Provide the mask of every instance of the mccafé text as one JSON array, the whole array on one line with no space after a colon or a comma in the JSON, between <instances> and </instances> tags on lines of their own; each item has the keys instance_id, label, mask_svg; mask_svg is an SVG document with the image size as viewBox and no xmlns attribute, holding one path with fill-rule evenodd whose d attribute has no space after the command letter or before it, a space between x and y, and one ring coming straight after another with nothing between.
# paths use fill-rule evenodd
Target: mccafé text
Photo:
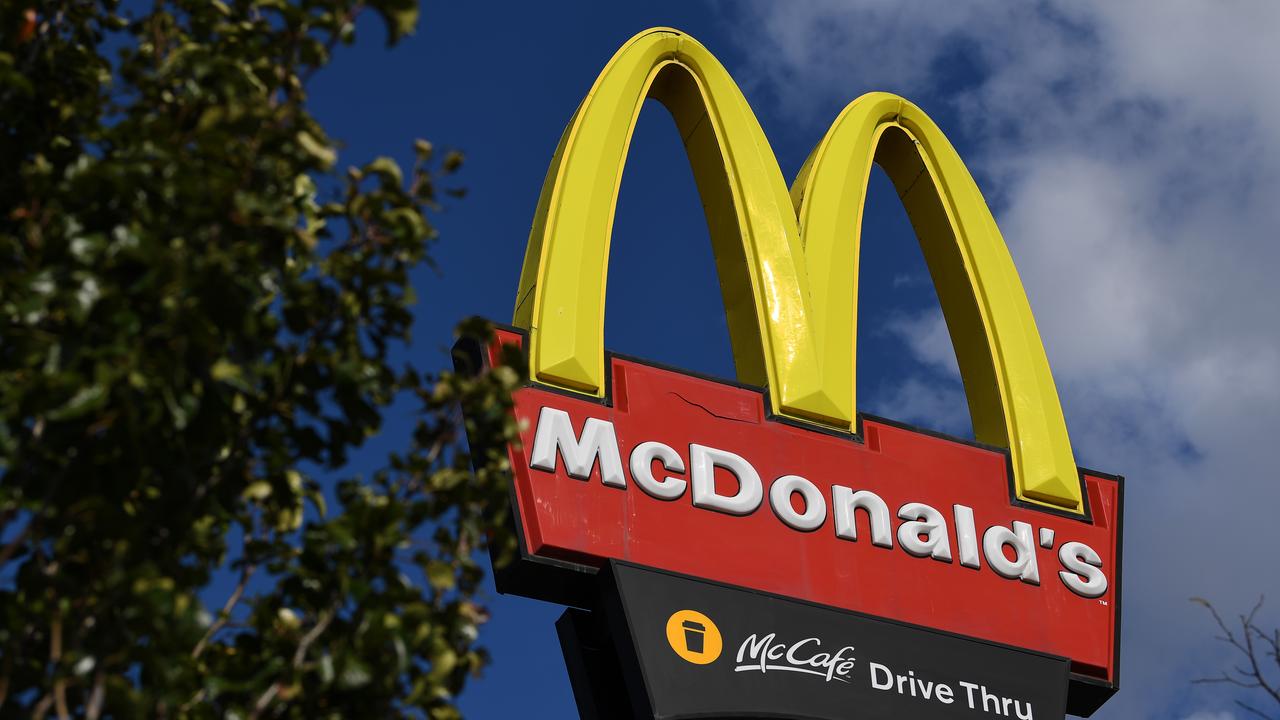
<instances>
[{"instance_id":1,"label":"mccaf\u00e9 text","mask_svg":"<svg viewBox=\"0 0 1280 720\"><path fill-rule=\"evenodd\" d=\"M832 483L828 497L813 481L795 473L772 478L767 487L767 504L781 523L802 533L820 529L830 520L837 538L853 542L866 538L875 547L891 550L897 545L909 555L980 570L984 565L1003 578L1035 585L1042 583L1036 547L1051 549L1055 543L1054 530L1019 521L986 526L981 532L972 507L952 503L949 514L922 502L904 502L893 513L887 501L874 492ZM656 500L676 501L688 493L695 508L741 516L754 514L766 501L766 484L748 459L730 450L689 443L686 455L661 442L643 441L630 448L625 468L613 423L597 418L587 418L578 434L568 412L544 406L539 413L529 460L530 468L553 474L561 461L569 477L586 482L597 463L603 485L626 490L631 483ZM1085 543L1069 541L1057 546L1058 577L1072 592L1084 598L1098 598L1106 594L1109 584L1100 555ZM732 474L738 482L735 493L721 493L714 480L717 467ZM867 533L859 535L858 511L863 511ZM950 523L954 523L954 548Z\"/></svg>"}]
</instances>

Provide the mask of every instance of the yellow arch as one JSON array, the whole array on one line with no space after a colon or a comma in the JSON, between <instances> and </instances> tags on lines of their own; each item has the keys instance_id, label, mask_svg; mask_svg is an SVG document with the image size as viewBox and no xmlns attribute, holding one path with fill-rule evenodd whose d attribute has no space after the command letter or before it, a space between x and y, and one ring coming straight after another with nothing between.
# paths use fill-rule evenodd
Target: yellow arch
<instances>
[{"instance_id":1,"label":"yellow arch","mask_svg":"<svg viewBox=\"0 0 1280 720\"><path fill-rule=\"evenodd\" d=\"M858 266L862 219L871 162L879 163L894 184L913 224L936 288L957 357L977 440L1009 448L1019 495L1026 500L1084 512L1078 476L1057 392L1023 286L998 228L973 178L941 130L916 106L895 95L870 92L847 106L806 161L792 187L792 197L802 228L814 322L819 337L827 339L823 353L824 386L836 395L854 397L855 378Z\"/></svg>"},{"instance_id":2,"label":"yellow arch","mask_svg":"<svg viewBox=\"0 0 1280 720\"><path fill-rule=\"evenodd\" d=\"M564 132L546 177L527 247L513 323L530 330L532 372L537 380L598 396L604 393L603 338L605 280L615 204L634 123L645 97L657 99L669 109L683 138L708 218L739 378L745 382L768 386L773 407L783 414L849 428L853 409L841 407L822 387L817 347L806 319L809 315L803 255L787 188L762 130L733 79L705 47L678 31L655 28L633 37L610 59Z\"/></svg>"},{"instance_id":3,"label":"yellow arch","mask_svg":"<svg viewBox=\"0 0 1280 720\"><path fill-rule=\"evenodd\" d=\"M707 216L739 379L768 387L772 405L780 414L847 430L855 425L856 304L861 217L871 162L881 163L898 189L921 242L951 332L979 441L1010 447L1018 497L1031 502L1083 513L1083 500L1057 394L1023 288L994 221L968 171L943 134L921 110L896 96L874 92L847 106L811 155L788 194L775 158L754 115L731 77L704 46L676 30L657 28L632 37L609 61L565 130L545 180L527 247L513 323L529 330L532 374L542 382L597 396L604 395L603 333L605 282L614 209L630 139L644 98L653 97L669 109L683 138Z\"/></svg>"}]
</instances>

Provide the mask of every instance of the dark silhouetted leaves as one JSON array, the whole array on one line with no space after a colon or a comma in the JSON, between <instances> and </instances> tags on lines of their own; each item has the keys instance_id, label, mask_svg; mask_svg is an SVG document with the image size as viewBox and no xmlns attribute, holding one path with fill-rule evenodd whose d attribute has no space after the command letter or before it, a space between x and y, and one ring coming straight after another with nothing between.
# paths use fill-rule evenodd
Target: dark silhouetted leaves
<instances>
[{"instance_id":1,"label":"dark silhouetted leaves","mask_svg":"<svg viewBox=\"0 0 1280 720\"><path fill-rule=\"evenodd\" d=\"M405 166L385 156L339 172L340 146L306 110L307 82L353 34L361 11L381 16L392 44L418 23L417 0L240 0L131 3L99 2L0 3L0 526L0 718L38 716L243 718L456 717L455 697L487 661L476 634L489 615L476 601L484 548L509 558L503 443L516 435L508 400L523 371L518 355L502 372L434 375L396 363L414 319L410 271L427 263L435 233L429 218L462 156L404 137ZM370 477L349 477L344 468L351 451L382 430L388 404L409 398L421 407L410 440ZM494 454L472 459L463 447L461 405L472 433L493 439ZM459 332L483 338L488 328L472 321Z\"/></svg>"}]
</instances>

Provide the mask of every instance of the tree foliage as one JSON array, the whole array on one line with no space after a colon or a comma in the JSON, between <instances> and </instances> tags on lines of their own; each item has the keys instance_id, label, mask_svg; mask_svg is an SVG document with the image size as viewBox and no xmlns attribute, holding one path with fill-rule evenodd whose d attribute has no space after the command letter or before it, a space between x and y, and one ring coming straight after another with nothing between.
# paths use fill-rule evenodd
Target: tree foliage
<instances>
[{"instance_id":1,"label":"tree foliage","mask_svg":"<svg viewBox=\"0 0 1280 720\"><path fill-rule=\"evenodd\" d=\"M160 0L130 15L110 0L0 4L0 560L0 717L453 717L455 696L487 660L476 633L487 614L474 597L483 572L475 559L506 511L502 441L515 436L508 399L520 367L474 376L430 375L403 363L415 299L409 273L427 262L440 184L462 161L419 140L407 173L387 156L339 172L336 144L307 109L307 82L353 34L361 12L382 16L391 45L417 25L417 0ZM370 478L346 477L347 453L381 430L388 405L408 396L421 405L411 442ZM495 451L472 460L460 446L461 405L476 436L493 438Z\"/></svg>"}]
</instances>

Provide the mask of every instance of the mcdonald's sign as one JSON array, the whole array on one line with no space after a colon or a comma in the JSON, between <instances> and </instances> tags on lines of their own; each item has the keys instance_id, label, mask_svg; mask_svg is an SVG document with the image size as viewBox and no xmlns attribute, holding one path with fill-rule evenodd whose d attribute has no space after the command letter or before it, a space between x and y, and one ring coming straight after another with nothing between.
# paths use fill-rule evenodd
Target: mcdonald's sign
<instances>
[{"instance_id":1,"label":"mcdonald's sign","mask_svg":"<svg viewBox=\"0 0 1280 720\"><path fill-rule=\"evenodd\" d=\"M536 208L511 324L487 348L461 348L475 362L498 364L504 344L527 353L531 381L514 395L514 411L524 423L521 445L509 448L520 560L496 570L500 590L582 606L595 571L613 559L1067 659L1070 665L1069 711L1087 716L1118 688L1121 478L1077 467L1045 353L1023 288L998 228L970 173L942 132L920 108L890 93L865 94L843 109L788 189L761 128L734 80L704 46L677 30L651 29L633 37L608 62L563 132ZM737 382L709 378L604 351L605 282L614 209L632 130L644 98L656 98L670 111L684 140L710 229L736 367ZM857 413L855 352L861 216L872 162L880 164L898 190L922 247L958 358L977 442L962 440Z\"/></svg>"}]
</instances>

